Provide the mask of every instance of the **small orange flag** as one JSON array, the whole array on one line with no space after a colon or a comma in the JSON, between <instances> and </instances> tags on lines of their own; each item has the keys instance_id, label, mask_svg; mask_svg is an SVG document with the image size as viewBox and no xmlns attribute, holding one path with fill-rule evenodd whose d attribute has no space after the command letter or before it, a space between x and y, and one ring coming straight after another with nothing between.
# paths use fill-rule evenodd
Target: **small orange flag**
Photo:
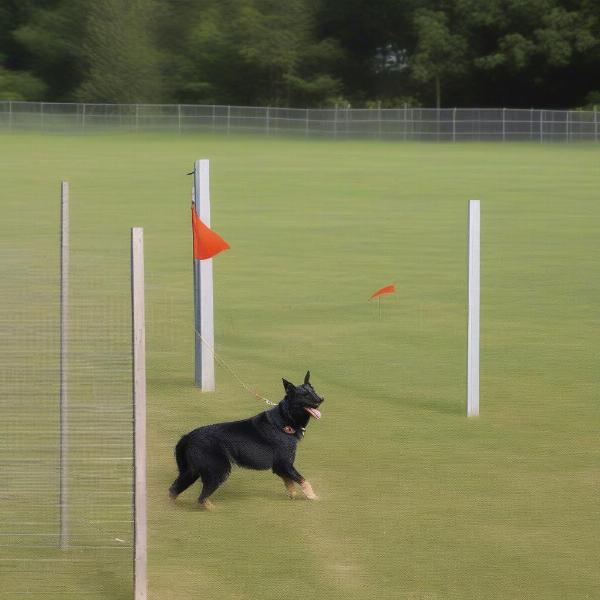
<instances>
[{"instance_id":1,"label":"small orange flag","mask_svg":"<svg viewBox=\"0 0 600 600\"><path fill-rule=\"evenodd\" d=\"M195 259L203 260L211 258L222 251L230 248L229 244L222 238L203 223L197 215L194 207L192 204L193 253Z\"/></svg>"},{"instance_id":2,"label":"small orange flag","mask_svg":"<svg viewBox=\"0 0 600 600\"><path fill-rule=\"evenodd\" d=\"M396 289L394 284L389 285L381 288L372 294L369 299L370 302L370 300L385 294L395 293Z\"/></svg>"}]
</instances>

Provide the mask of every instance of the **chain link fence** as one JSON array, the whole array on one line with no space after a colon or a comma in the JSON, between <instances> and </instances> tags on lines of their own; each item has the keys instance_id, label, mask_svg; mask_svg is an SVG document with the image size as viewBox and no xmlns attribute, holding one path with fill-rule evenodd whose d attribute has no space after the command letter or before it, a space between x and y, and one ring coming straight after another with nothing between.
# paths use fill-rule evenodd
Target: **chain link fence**
<instances>
[{"instance_id":1,"label":"chain link fence","mask_svg":"<svg viewBox=\"0 0 600 600\"><path fill-rule=\"evenodd\" d=\"M64 345L60 327L59 214L57 185L53 202L37 197L26 198L5 196L0 227L0 307L0 472L0 600L107 598L131 598L133 561L133 456L131 326L129 252L126 231L120 243L106 238L97 227L85 223L79 207L74 210L77 224L71 237L70 284L68 322L68 350Z\"/></svg>"},{"instance_id":2,"label":"chain link fence","mask_svg":"<svg viewBox=\"0 0 600 600\"><path fill-rule=\"evenodd\" d=\"M599 141L600 120L597 111L546 110L542 109L471 108L433 109L429 108L361 109L346 108L312 109L210 105L91 104L1 101L0 106L0 130L65 131L82 131L104 129L146 130L178 132L212 131L230 133L254 133L268 135L296 135L310 137L345 138L365 138L430 141L521 141L552 142Z\"/></svg>"}]
</instances>

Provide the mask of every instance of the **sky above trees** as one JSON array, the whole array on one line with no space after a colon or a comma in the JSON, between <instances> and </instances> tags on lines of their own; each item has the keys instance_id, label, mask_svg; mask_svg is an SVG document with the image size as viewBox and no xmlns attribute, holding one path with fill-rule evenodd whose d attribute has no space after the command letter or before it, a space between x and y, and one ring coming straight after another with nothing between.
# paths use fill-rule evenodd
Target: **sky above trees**
<instances>
[{"instance_id":1,"label":"sky above trees","mask_svg":"<svg viewBox=\"0 0 600 600\"><path fill-rule=\"evenodd\" d=\"M314 107L348 103L354 106L477 106L563 108L600 105L600 1L594 0L93 0L0 0L0 99L61 101L226 104Z\"/></svg>"}]
</instances>

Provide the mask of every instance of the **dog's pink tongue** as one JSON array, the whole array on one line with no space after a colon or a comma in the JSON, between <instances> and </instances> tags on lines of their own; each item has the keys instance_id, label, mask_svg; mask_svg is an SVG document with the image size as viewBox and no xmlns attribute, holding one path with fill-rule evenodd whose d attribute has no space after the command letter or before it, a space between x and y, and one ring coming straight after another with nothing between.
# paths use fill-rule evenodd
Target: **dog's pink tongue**
<instances>
[{"instance_id":1,"label":"dog's pink tongue","mask_svg":"<svg viewBox=\"0 0 600 600\"><path fill-rule=\"evenodd\" d=\"M305 410L311 414L314 418L319 419L321 418L321 414L319 410L315 408L309 407L305 407Z\"/></svg>"}]
</instances>

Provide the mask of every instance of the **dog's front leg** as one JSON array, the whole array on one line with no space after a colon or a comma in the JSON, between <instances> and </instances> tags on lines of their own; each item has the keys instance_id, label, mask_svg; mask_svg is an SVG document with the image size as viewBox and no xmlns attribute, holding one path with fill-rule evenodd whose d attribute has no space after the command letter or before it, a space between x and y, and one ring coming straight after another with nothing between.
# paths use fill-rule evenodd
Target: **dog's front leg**
<instances>
[{"instance_id":1,"label":"dog's front leg","mask_svg":"<svg viewBox=\"0 0 600 600\"><path fill-rule=\"evenodd\" d=\"M300 486L306 498L310 500L318 500L318 496L315 493L311 485L307 480L303 479L300 483Z\"/></svg>"},{"instance_id":2,"label":"dog's front leg","mask_svg":"<svg viewBox=\"0 0 600 600\"><path fill-rule=\"evenodd\" d=\"M273 471L283 479L287 489L289 490L288 484L286 480L290 480L299 484L306 498L310 500L317 500L318 498L309 482L290 464L286 464L284 465L278 465L273 468Z\"/></svg>"},{"instance_id":3,"label":"dog's front leg","mask_svg":"<svg viewBox=\"0 0 600 600\"><path fill-rule=\"evenodd\" d=\"M284 485L287 491L287 493L290 499L294 499L296 496L296 491L294 481L290 478L282 475L281 477L284 483Z\"/></svg>"}]
</instances>

